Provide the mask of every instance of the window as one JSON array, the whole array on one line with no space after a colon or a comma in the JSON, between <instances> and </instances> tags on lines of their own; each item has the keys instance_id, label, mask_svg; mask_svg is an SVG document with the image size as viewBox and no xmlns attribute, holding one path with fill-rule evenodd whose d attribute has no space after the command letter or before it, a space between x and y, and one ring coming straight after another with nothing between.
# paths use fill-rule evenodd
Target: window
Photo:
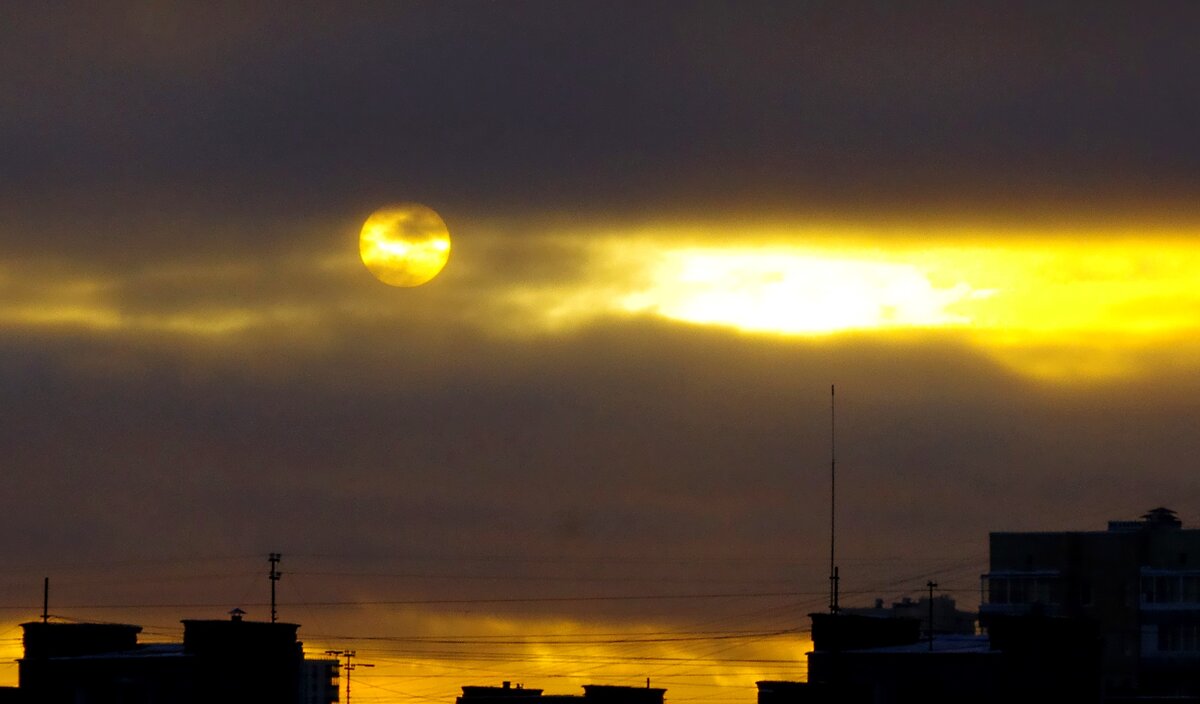
<instances>
[{"instance_id":1,"label":"window","mask_svg":"<svg viewBox=\"0 0 1200 704\"><path fill-rule=\"evenodd\" d=\"M1019 604L1025 604L1030 602L1030 580L1019 578L1011 579L1010 586L1010 603Z\"/></svg>"},{"instance_id":2,"label":"window","mask_svg":"<svg viewBox=\"0 0 1200 704\"><path fill-rule=\"evenodd\" d=\"M1170 625L1159 624L1157 631L1157 650L1161 652L1170 652L1173 648L1174 642L1172 636L1173 629Z\"/></svg>"},{"instance_id":3,"label":"window","mask_svg":"<svg viewBox=\"0 0 1200 704\"><path fill-rule=\"evenodd\" d=\"M1044 604L1048 604L1052 603L1051 596L1051 581L1044 579L1035 580L1036 596L1035 601Z\"/></svg>"},{"instance_id":4,"label":"window","mask_svg":"<svg viewBox=\"0 0 1200 704\"><path fill-rule=\"evenodd\" d=\"M995 604L1008 604L1008 595L1007 590L1008 584L1008 580L1003 578L989 578L989 602Z\"/></svg>"},{"instance_id":5,"label":"window","mask_svg":"<svg viewBox=\"0 0 1200 704\"><path fill-rule=\"evenodd\" d=\"M1196 576L1184 576L1183 580L1182 601L1192 603L1200 602L1200 577Z\"/></svg>"},{"instance_id":6,"label":"window","mask_svg":"<svg viewBox=\"0 0 1200 704\"><path fill-rule=\"evenodd\" d=\"M1162 624L1158 626L1157 638L1158 652L1184 652L1193 653L1200 650L1200 625L1193 623L1182 624L1178 623Z\"/></svg>"},{"instance_id":7,"label":"window","mask_svg":"<svg viewBox=\"0 0 1200 704\"><path fill-rule=\"evenodd\" d=\"M1160 600L1166 603L1178 603L1180 600L1180 578L1175 576L1169 576L1162 579L1162 592L1160 596ZM1160 587L1156 580L1156 590Z\"/></svg>"}]
</instances>

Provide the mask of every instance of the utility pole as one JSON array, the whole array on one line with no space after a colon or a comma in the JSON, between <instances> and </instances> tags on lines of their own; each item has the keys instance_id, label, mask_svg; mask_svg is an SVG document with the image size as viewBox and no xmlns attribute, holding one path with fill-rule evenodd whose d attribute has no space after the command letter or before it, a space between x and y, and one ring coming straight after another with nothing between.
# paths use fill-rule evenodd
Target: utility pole
<instances>
[{"instance_id":1,"label":"utility pole","mask_svg":"<svg viewBox=\"0 0 1200 704\"><path fill-rule=\"evenodd\" d=\"M48 611L49 587L49 579L48 576L44 578L42 622L47 624L49 617Z\"/></svg>"},{"instance_id":2,"label":"utility pole","mask_svg":"<svg viewBox=\"0 0 1200 704\"><path fill-rule=\"evenodd\" d=\"M272 552L268 558L271 565L269 576L271 583L271 623L277 622L276 597L276 585L282 574L276 569L278 564L281 559L281 554Z\"/></svg>"},{"instance_id":3,"label":"utility pole","mask_svg":"<svg viewBox=\"0 0 1200 704\"><path fill-rule=\"evenodd\" d=\"M326 654L345 658L345 663L340 667L345 671L346 687L345 704L350 704L351 692L351 673L359 667L372 668L376 666L374 664L360 663L352 663L352 659L356 656L356 651L352 650L326 650Z\"/></svg>"},{"instance_id":4,"label":"utility pole","mask_svg":"<svg viewBox=\"0 0 1200 704\"><path fill-rule=\"evenodd\" d=\"M934 612L933 591L939 585L935 582L929 580L926 585L928 589L928 610L929 628L928 633L929 651L933 651L934 629Z\"/></svg>"}]
</instances>

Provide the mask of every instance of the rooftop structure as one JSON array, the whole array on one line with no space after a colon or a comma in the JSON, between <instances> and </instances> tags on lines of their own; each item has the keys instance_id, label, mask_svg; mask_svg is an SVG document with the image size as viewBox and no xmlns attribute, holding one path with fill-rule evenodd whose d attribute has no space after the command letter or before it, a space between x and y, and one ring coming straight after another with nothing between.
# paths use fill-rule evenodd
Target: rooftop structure
<instances>
[{"instance_id":1,"label":"rooftop structure","mask_svg":"<svg viewBox=\"0 0 1200 704\"><path fill-rule=\"evenodd\" d=\"M874 607L845 607L841 609L844 613L868 616L914 619L918 620L921 633L930 634L930 615L932 614L932 633L936 635L975 635L978 613L959 610L955 599L949 595L941 594L933 597L932 602L927 596L915 600L907 596L886 608L882 599L876 599Z\"/></svg>"},{"instance_id":2,"label":"rooftop structure","mask_svg":"<svg viewBox=\"0 0 1200 704\"><path fill-rule=\"evenodd\" d=\"M235 612L233 620L185 620L183 643L138 643L139 626L123 624L36 622L24 623L24 656L18 660L19 687L3 695L11 700L49 704L104 704L127 701L142 704L196 704L221 701L263 704L328 704L337 700L337 661L305 661L295 624L245 621Z\"/></svg>"},{"instance_id":3,"label":"rooftop structure","mask_svg":"<svg viewBox=\"0 0 1200 704\"><path fill-rule=\"evenodd\" d=\"M463 694L455 700L457 704L663 704L666 689L661 688L651 688L648 681L646 687L589 684L583 686L584 695L544 695L542 689L529 689L504 681L501 686L462 686Z\"/></svg>"}]
</instances>

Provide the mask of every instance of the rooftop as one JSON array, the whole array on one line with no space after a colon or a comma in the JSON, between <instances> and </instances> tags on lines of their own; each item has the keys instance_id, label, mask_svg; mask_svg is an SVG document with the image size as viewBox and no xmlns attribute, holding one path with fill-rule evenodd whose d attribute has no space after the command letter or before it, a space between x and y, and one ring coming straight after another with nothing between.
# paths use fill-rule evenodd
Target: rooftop
<instances>
[{"instance_id":1,"label":"rooftop","mask_svg":"<svg viewBox=\"0 0 1200 704\"><path fill-rule=\"evenodd\" d=\"M949 634L934 636L932 651L928 638L916 642L900 645L843 651L858 653L911 653L915 654L926 653L977 653L992 652L988 637L984 635L968 635Z\"/></svg>"}]
</instances>

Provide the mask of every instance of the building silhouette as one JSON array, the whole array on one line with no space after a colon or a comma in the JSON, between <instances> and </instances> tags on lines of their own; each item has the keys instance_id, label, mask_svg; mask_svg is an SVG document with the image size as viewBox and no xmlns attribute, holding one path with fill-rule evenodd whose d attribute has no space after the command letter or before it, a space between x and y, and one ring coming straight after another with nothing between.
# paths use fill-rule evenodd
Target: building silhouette
<instances>
[{"instance_id":1,"label":"building silhouette","mask_svg":"<svg viewBox=\"0 0 1200 704\"><path fill-rule=\"evenodd\" d=\"M1095 658L1085 659L1085 668L1065 667L1061 658L1025 657L1042 638L1041 644L1072 653L1086 652L1086 640L1070 640L1077 635L1067 629L1056 632L1056 625L1042 618L1010 632L1009 642L1002 648L988 635L947 634L924 636L919 618L867 615L840 612L811 614L814 649L808 654L808 682L759 681L759 704L906 704L911 701L938 704L1006 704L1010 702L1088 702L1088 683L1096 679Z\"/></svg>"},{"instance_id":2,"label":"building silhouette","mask_svg":"<svg viewBox=\"0 0 1200 704\"><path fill-rule=\"evenodd\" d=\"M520 685L514 686L506 680L501 686L462 686L463 694L456 699L456 704L663 704L666 690L662 688L651 688L648 680L646 687L589 684L583 685L584 695L569 695L563 694L545 695L541 689L524 688Z\"/></svg>"},{"instance_id":3,"label":"building silhouette","mask_svg":"<svg viewBox=\"0 0 1200 704\"><path fill-rule=\"evenodd\" d=\"M876 599L873 607L853 607L840 609L843 613L868 616L915 619L919 622L920 633L927 635L930 631L930 617L932 613L932 632L937 635L975 635L977 630L978 613L959 610L955 599L948 594L934 595L932 601L924 596L915 600L907 596L885 608L883 599Z\"/></svg>"},{"instance_id":4,"label":"building silhouette","mask_svg":"<svg viewBox=\"0 0 1200 704\"><path fill-rule=\"evenodd\" d=\"M139 626L126 624L39 622L22 623L24 654L18 661L19 686L0 695L4 701L44 704L207 704L219 702L266 704L328 704L337 701L338 660L305 660L295 624L246 621L237 609L230 620L185 620L183 643L138 643Z\"/></svg>"},{"instance_id":5,"label":"building silhouette","mask_svg":"<svg viewBox=\"0 0 1200 704\"><path fill-rule=\"evenodd\" d=\"M1200 530L1185 529L1173 510L1159 507L1135 521L1110 521L1106 531L991 533L989 573L982 575L984 602L981 606L981 621L986 628L1010 616L1036 614L1082 620L1094 624L1102 641L1103 686L1106 698L1114 701L1123 697L1190 697L1200 702Z\"/></svg>"},{"instance_id":6,"label":"building silhouette","mask_svg":"<svg viewBox=\"0 0 1200 704\"><path fill-rule=\"evenodd\" d=\"M991 703L1020 702L1164 702L1200 704L1200 530L1185 529L1173 510L1157 507L1135 521L1110 521L1105 531L991 532L988 572L982 576L979 635L953 634L939 627L935 613L933 633L921 624L920 602L902 602L890 611L877 601L876 607L811 614L813 649L808 655L808 682L759 681L759 704L884 704L914 701Z\"/></svg>"}]
</instances>

